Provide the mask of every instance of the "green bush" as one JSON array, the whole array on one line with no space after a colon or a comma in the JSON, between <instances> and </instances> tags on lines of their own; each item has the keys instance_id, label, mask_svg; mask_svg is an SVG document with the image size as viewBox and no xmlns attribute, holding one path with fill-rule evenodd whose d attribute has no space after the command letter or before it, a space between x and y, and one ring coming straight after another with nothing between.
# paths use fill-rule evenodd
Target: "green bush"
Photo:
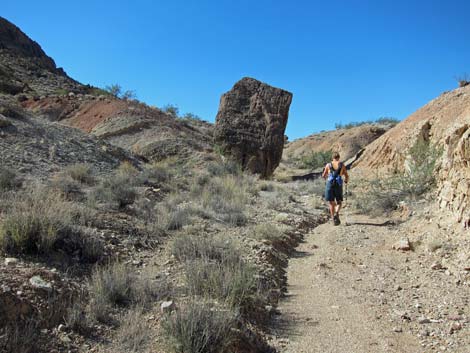
<instances>
[{"instance_id":1,"label":"green bush","mask_svg":"<svg viewBox=\"0 0 470 353\"><path fill-rule=\"evenodd\" d=\"M323 168L326 164L327 163L331 161L332 151L319 151L317 152L312 152L309 154L301 158L301 166L304 168L315 169L319 168Z\"/></svg>"},{"instance_id":2,"label":"green bush","mask_svg":"<svg viewBox=\"0 0 470 353\"><path fill-rule=\"evenodd\" d=\"M362 190L357 193L356 202L356 206L361 212L376 215L390 212L396 209L400 202L406 200L415 200L433 189L436 185L435 170L438 159L442 154L442 149L423 140L418 140L410 149L405 164L405 172L401 174L377 177L371 181L363 182Z\"/></svg>"},{"instance_id":3,"label":"green bush","mask_svg":"<svg viewBox=\"0 0 470 353\"><path fill-rule=\"evenodd\" d=\"M230 309L222 307L215 307L209 303L192 301L170 316L167 316L161 324L171 350L176 353L215 353L224 352L234 342L238 318L238 314L234 311Z\"/></svg>"}]
</instances>

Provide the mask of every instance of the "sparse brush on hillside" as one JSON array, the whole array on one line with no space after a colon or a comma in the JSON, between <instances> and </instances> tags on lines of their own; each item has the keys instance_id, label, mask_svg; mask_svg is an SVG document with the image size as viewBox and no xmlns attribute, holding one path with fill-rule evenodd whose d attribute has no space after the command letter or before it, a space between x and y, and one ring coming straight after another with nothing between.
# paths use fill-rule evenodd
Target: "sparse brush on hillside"
<instances>
[{"instance_id":1,"label":"sparse brush on hillside","mask_svg":"<svg viewBox=\"0 0 470 353\"><path fill-rule=\"evenodd\" d=\"M97 261L101 257L103 249L101 244L94 236L90 236L80 225L86 223L85 215L79 206L67 201L59 194L51 192L48 188L37 186L12 196L8 201L9 206L0 226L0 246L6 253L36 254L48 256L58 251L70 254L80 254L80 259L89 262Z\"/></svg>"},{"instance_id":2,"label":"sparse brush on hillside","mask_svg":"<svg viewBox=\"0 0 470 353\"><path fill-rule=\"evenodd\" d=\"M391 117L382 117L375 120L376 121L371 120L365 121L352 122L344 124L340 123L336 123L335 126L336 129L349 129L360 126L370 124L385 124L393 126L397 125L400 121L401 120Z\"/></svg>"},{"instance_id":3,"label":"sparse brush on hillside","mask_svg":"<svg viewBox=\"0 0 470 353\"><path fill-rule=\"evenodd\" d=\"M126 352L133 353L146 352L151 340L151 330L148 322L144 316L144 310L141 308L135 308L126 313L120 320L120 325L116 335L116 339L113 343L113 352Z\"/></svg>"},{"instance_id":4,"label":"sparse brush on hillside","mask_svg":"<svg viewBox=\"0 0 470 353\"><path fill-rule=\"evenodd\" d=\"M112 207L122 209L131 204L135 201L137 194L134 186L134 183L128 175L116 173L102 180L99 185L95 188L90 196L92 198L110 205Z\"/></svg>"},{"instance_id":5,"label":"sparse brush on hillside","mask_svg":"<svg viewBox=\"0 0 470 353\"><path fill-rule=\"evenodd\" d=\"M74 180L82 184L91 185L93 185L95 181L92 170L91 166L86 164L80 163L69 166L64 169L64 174L71 177Z\"/></svg>"},{"instance_id":6,"label":"sparse brush on hillside","mask_svg":"<svg viewBox=\"0 0 470 353\"><path fill-rule=\"evenodd\" d=\"M282 240L286 238L285 233L278 227L274 225L268 223L266 224L259 224L254 227L253 228L250 233L250 236L254 238L259 240L266 241L272 244Z\"/></svg>"},{"instance_id":7,"label":"sparse brush on hillside","mask_svg":"<svg viewBox=\"0 0 470 353\"><path fill-rule=\"evenodd\" d=\"M238 313L232 309L198 300L192 300L185 305L173 314L166 317L162 323L162 327L167 338L168 345L172 352L177 353L213 353L224 352L233 342L236 337L236 331L238 320Z\"/></svg>"},{"instance_id":8,"label":"sparse brush on hillside","mask_svg":"<svg viewBox=\"0 0 470 353\"><path fill-rule=\"evenodd\" d=\"M117 98L126 99L126 100L135 99L136 95L135 91L131 90L129 90L123 91L122 87L118 84L114 84L104 87L104 91Z\"/></svg>"},{"instance_id":9,"label":"sparse brush on hillside","mask_svg":"<svg viewBox=\"0 0 470 353\"><path fill-rule=\"evenodd\" d=\"M216 177L210 180L210 182L196 190L193 190L193 194L198 194L199 202L204 209L209 211L213 218L235 226L240 226L245 224L247 220L245 213L246 206L249 201L249 197L247 191L248 187L241 177L228 175L223 177Z\"/></svg>"},{"instance_id":10,"label":"sparse brush on hillside","mask_svg":"<svg viewBox=\"0 0 470 353\"><path fill-rule=\"evenodd\" d=\"M90 313L93 314L95 319L101 322L108 322L113 307L125 307L134 306L147 307L152 301L161 299L168 294L169 288L165 282L156 282L152 279L148 277L140 276L133 270L121 263L114 263L105 267L96 269L93 273L89 283L90 307Z\"/></svg>"},{"instance_id":11,"label":"sparse brush on hillside","mask_svg":"<svg viewBox=\"0 0 470 353\"><path fill-rule=\"evenodd\" d=\"M378 215L395 210L400 202L408 199L415 200L432 190L436 186L435 172L436 164L442 153L442 149L426 141L418 140L410 149L405 164L405 173L382 177L377 177L371 181L362 183L362 192L358 192L356 198L356 207L362 212L374 215Z\"/></svg>"},{"instance_id":12,"label":"sparse brush on hillside","mask_svg":"<svg viewBox=\"0 0 470 353\"><path fill-rule=\"evenodd\" d=\"M331 160L332 152L331 150L327 151L324 151L312 152L305 156L301 157L300 161L300 165L302 168L315 169L321 168L323 167Z\"/></svg>"}]
</instances>

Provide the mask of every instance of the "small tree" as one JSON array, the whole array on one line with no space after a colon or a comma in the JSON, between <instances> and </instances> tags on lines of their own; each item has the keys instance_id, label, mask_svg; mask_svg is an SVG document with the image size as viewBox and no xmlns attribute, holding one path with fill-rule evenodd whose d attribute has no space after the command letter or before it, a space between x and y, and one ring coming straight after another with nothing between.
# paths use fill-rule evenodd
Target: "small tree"
<instances>
[{"instance_id":1,"label":"small tree","mask_svg":"<svg viewBox=\"0 0 470 353\"><path fill-rule=\"evenodd\" d=\"M170 115L175 118L178 118L179 114L179 109L176 105L168 104L163 107L162 106L162 111Z\"/></svg>"},{"instance_id":2,"label":"small tree","mask_svg":"<svg viewBox=\"0 0 470 353\"><path fill-rule=\"evenodd\" d=\"M126 90L125 92L121 94L121 98L127 100L137 99L135 98L137 97L135 91L131 90Z\"/></svg>"},{"instance_id":3,"label":"small tree","mask_svg":"<svg viewBox=\"0 0 470 353\"><path fill-rule=\"evenodd\" d=\"M122 87L118 84L113 84L105 87L104 90L111 94L113 96L117 98L121 95L122 91Z\"/></svg>"},{"instance_id":4,"label":"small tree","mask_svg":"<svg viewBox=\"0 0 470 353\"><path fill-rule=\"evenodd\" d=\"M459 87L464 87L468 85L470 85L470 76L466 73L463 74L455 77L456 81L457 80Z\"/></svg>"}]
</instances>

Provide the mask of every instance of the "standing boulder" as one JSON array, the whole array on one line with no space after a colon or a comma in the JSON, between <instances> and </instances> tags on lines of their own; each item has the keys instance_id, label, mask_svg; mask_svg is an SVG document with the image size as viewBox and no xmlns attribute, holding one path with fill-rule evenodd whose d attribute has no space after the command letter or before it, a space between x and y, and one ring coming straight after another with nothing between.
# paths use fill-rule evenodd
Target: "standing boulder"
<instances>
[{"instance_id":1,"label":"standing boulder","mask_svg":"<svg viewBox=\"0 0 470 353\"><path fill-rule=\"evenodd\" d=\"M292 99L292 93L268 85L252 78L243 78L228 92L221 97L219 109L216 119L214 134L215 143L219 146L224 154L239 162L244 170L248 170L266 177L271 175L281 160L285 138L284 134L287 123L289 109Z\"/></svg>"}]
</instances>

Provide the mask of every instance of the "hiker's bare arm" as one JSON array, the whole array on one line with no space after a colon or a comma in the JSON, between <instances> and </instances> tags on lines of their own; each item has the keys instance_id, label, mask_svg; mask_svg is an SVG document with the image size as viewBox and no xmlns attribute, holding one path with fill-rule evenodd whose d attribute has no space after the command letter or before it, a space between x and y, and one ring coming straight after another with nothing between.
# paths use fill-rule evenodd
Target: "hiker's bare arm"
<instances>
[{"instance_id":1,"label":"hiker's bare arm","mask_svg":"<svg viewBox=\"0 0 470 353\"><path fill-rule=\"evenodd\" d=\"M345 183L348 183L349 179L349 174L348 176L347 170L345 165L344 164L341 171L341 175L345 176L344 177Z\"/></svg>"},{"instance_id":2,"label":"hiker's bare arm","mask_svg":"<svg viewBox=\"0 0 470 353\"><path fill-rule=\"evenodd\" d=\"M326 179L328 174L329 174L329 165L327 164L324 168L322 176L322 178Z\"/></svg>"}]
</instances>

